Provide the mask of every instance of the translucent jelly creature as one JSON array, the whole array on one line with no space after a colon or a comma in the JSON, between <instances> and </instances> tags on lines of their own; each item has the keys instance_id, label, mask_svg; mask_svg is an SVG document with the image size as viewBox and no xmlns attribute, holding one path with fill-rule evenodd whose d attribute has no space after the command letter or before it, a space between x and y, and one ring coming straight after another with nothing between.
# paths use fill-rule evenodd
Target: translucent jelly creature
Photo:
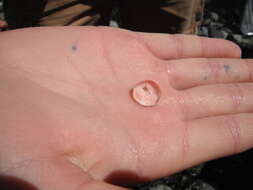
<instances>
[{"instance_id":1,"label":"translucent jelly creature","mask_svg":"<svg viewBox=\"0 0 253 190\"><path fill-rule=\"evenodd\" d=\"M149 107L156 106L158 103L160 99L161 95L161 91L159 87L155 82L151 81L145 81L138 83L131 91L131 95L134 101L140 105L142 106Z\"/></svg>"}]
</instances>

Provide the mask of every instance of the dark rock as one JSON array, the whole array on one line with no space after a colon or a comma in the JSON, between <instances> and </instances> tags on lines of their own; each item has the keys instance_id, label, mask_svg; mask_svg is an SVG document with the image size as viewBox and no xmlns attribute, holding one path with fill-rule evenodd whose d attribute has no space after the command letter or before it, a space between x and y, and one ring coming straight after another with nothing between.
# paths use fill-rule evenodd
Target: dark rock
<instances>
[{"instance_id":1,"label":"dark rock","mask_svg":"<svg viewBox=\"0 0 253 190\"><path fill-rule=\"evenodd\" d=\"M232 30L226 27L224 27L221 29L229 34L232 34L234 32Z\"/></svg>"},{"instance_id":2,"label":"dark rock","mask_svg":"<svg viewBox=\"0 0 253 190\"><path fill-rule=\"evenodd\" d=\"M243 48L248 48L253 49L253 36L245 36L237 34L233 34L232 37L233 37L233 41L234 41L238 44Z\"/></svg>"},{"instance_id":3,"label":"dark rock","mask_svg":"<svg viewBox=\"0 0 253 190\"><path fill-rule=\"evenodd\" d=\"M199 35L208 37L209 36L209 32L207 27L201 27L199 31Z\"/></svg>"},{"instance_id":4,"label":"dark rock","mask_svg":"<svg viewBox=\"0 0 253 190\"><path fill-rule=\"evenodd\" d=\"M200 164L198 165L193 167L187 170L192 177L195 177L201 174L201 172L205 164Z\"/></svg>"},{"instance_id":5,"label":"dark rock","mask_svg":"<svg viewBox=\"0 0 253 190\"><path fill-rule=\"evenodd\" d=\"M218 21L220 17L219 16L217 13L213 12L210 13L210 19L211 17L212 21Z\"/></svg>"},{"instance_id":6,"label":"dark rock","mask_svg":"<svg viewBox=\"0 0 253 190\"><path fill-rule=\"evenodd\" d=\"M221 32L223 36L223 39L227 39L228 35L229 37L229 32L226 31L222 29Z\"/></svg>"},{"instance_id":7,"label":"dark rock","mask_svg":"<svg viewBox=\"0 0 253 190\"><path fill-rule=\"evenodd\" d=\"M214 27L210 27L210 35L213 37L217 38L226 39L228 37L229 33L224 30L215 28Z\"/></svg>"},{"instance_id":8,"label":"dark rock","mask_svg":"<svg viewBox=\"0 0 253 190\"><path fill-rule=\"evenodd\" d=\"M196 180L195 182L191 184L191 186L187 189L190 190L216 190L215 188L205 182L201 180Z\"/></svg>"},{"instance_id":9,"label":"dark rock","mask_svg":"<svg viewBox=\"0 0 253 190\"><path fill-rule=\"evenodd\" d=\"M210 26L215 27L223 27L225 25L223 23L219 22L212 22L211 21Z\"/></svg>"},{"instance_id":10,"label":"dark rock","mask_svg":"<svg viewBox=\"0 0 253 190\"><path fill-rule=\"evenodd\" d=\"M213 21L209 18L205 18L207 19L204 19L203 24L204 25L208 25Z\"/></svg>"},{"instance_id":11,"label":"dark rock","mask_svg":"<svg viewBox=\"0 0 253 190\"><path fill-rule=\"evenodd\" d=\"M154 187L149 188L151 189L149 190L174 190L172 188L166 185L162 184L159 185Z\"/></svg>"},{"instance_id":12,"label":"dark rock","mask_svg":"<svg viewBox=\"0 0 253 190\"><path fill-rule=\"evenodd\" d=\"M211 185L204 183L203 188L200 190L215 190L214 187L211 186Z\"/></svg>"},{"instance_id":13,"label":"dark rock","mask_svg":"<svg viewBox=\"0 0 253 190\"><path fill-rule=\"evenodd\" d=\"M237 43L241 43L243 38L242 35L236 34L231 35L233 36L234 40L236 40Z\"/></svg>"}]
</instances>

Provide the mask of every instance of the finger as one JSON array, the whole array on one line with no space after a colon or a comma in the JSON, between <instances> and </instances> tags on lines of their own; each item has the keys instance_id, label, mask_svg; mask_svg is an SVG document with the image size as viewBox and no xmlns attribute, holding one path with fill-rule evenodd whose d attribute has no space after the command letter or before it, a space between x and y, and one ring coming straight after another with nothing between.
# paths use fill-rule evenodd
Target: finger
<instances>
[{"instance_id":1,"label":"finger","mask_svg":"<svg viewBox=\"0 0 253 190\"><path fill-rule=\"evenodd\" d=\"M214 39L202 37L191 35L179 35L157 34L141 33L137 33L141 40L146 44L150 51L151 51L158 57L164 59L174 59L183 58L202 57L229 58L237 58L241 57L241 51L239 47L235 44L230 41L219 39Z\"/></svg>"},{"instance_id":2,"label":"finger","mask_svg":"<svg viewBox=\"0 0 253 190\"><path fill-rule=\"evenodd\" d=\"M12 165L6 170L1 171L1 174L5 176L14 176L18 179L22 179L22 181L29 181L30 185L23 189L27 189L32 186L37 189L42 189L53 190L57 189L66 190L74 189L79 190L79 189L100 190L100 189L107 190L126 190L128 189L105 183L105 182L93 179L93 177L80 168L71 163L64 159L61 158L57 159L32 159L20 162L17 164ZM3 183L0 180L0 185L2 183L7 187L13 187L13 184L9 184L8 181ZM15 187L19 187L21 185L16 184ZM15 183L13 180L12 183ZM24 185L21 187L25 187Z\"/></svg>"},{"instance_id":3,"label":"finger","mask_svg":"<svg viewBox=\"0 0 253 190\"><path fill-rule=\"evenodd\" d=\"M253 113L248 113L244 114L239 114L222 116L210 117L187 122L187 124L180 127L181 134L172 136L162 143L160 145L160 149L153 150L157 153L153 152L154 156L152 154L146 159L149 160L149 166L142 171L142 175L148 176L152 179L158 178L167 175L171 175L177 172L201 163L214 159L233 154L239 153L251 148L253 145ZM168 133L170 133L170 127L168 127ZM171 138L175 138L175 140L171 142Z\"/></svg>"},{"instance_id":4,"label":"finger","mask_svg":"<svg viewBox=\"0 0 253 190\"><path fill-rule=\"evenodd\" d=\"M253 146L253 113L248 113L244 114L239 114L206 118L195 120L189 123L187 127L188 135L186 139L187 143L187 147L185 149L185 168L186 168L199 163L214 159L245 151Z\"/></svg>"},{"instance_id":5,"label":"finger","mask_svg":"<svg viewBox=\"0 0 253 190\"><path fill-rule=\"evenodd\" d=\"M217 83L224 83L245 82L249 82L253 81L253 59L211 59L201 58L199 59L188 59L172 60L167 64L167 68L169 76L169 81L173 87L180 90L196 86L203 85L207 85Z\"/></svg>"},{"instance_id":6,"label":"finger","mask_svg":"<svg viewBox=\"0 0 253 190\"><path fill-rule=\"evenodd\" d=\"M197 87L181 91L180 97L184 100L181 105L182 111L186 120L199 118L219 115L228 114L253 112L253 83L239 83L237 84L223 84L204 86Z\"/></svg>"}]
</instances>

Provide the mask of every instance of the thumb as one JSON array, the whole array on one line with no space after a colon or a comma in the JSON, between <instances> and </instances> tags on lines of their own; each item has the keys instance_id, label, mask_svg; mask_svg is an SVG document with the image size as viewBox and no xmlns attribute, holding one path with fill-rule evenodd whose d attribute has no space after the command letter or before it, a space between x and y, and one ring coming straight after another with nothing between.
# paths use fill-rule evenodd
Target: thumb
<instances>
[{"instance_id":1,"label":"thumb","mask_svg":"<svg viewBox=\"0 0 253 190\"><path fill-rule=\"evenodd\" d=\"M91 176L64 159L60 160L46 159L40 159L38 160L33 160L23 161L16 164L12 164L12 166L6 169L1 169L0 180L0 185L1 189L16 190L16 189L23 190L38 190L42 189L53 190L102 190L130 190L125 188L108 184L102 181L94 180Z\"/></svg>"}]
</instances>

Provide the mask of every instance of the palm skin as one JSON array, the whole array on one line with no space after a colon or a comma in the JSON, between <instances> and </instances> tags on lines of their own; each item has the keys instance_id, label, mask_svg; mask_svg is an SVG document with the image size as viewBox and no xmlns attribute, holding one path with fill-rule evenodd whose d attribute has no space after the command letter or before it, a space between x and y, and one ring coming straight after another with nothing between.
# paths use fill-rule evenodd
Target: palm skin
<instances>
[{"instance_id":1,"label":"palm skin","mask_svg":"<svg viewBox=\"0 0 253 190\"><path fill-rule=\"evenodd\" d=\"M253 106L250 100L253 88L251 73L253 61L238 59L240 52L236 46L229 42L186 36L173 36L158 34L135 33L130 31L107 28L81 27L57 28L35 28L1 33L0 56L1 60L0 71L0 122L0 174L8 176L14 176L29 182L39 189L56 190L102 189L119 190L123 188L109 184L124 184L152 179L172 174L186 168L211 159L240 152L253 147L253 130L251 129L253 121ZM161 98L155 107L143 107L134 102L130 94L133 87L140 82L148 80L153 81L161 88ZM229 66L232 71L228 73L224 66ZM232 68L238 68L235 72Z\"/></svg>"}]
</instances>

